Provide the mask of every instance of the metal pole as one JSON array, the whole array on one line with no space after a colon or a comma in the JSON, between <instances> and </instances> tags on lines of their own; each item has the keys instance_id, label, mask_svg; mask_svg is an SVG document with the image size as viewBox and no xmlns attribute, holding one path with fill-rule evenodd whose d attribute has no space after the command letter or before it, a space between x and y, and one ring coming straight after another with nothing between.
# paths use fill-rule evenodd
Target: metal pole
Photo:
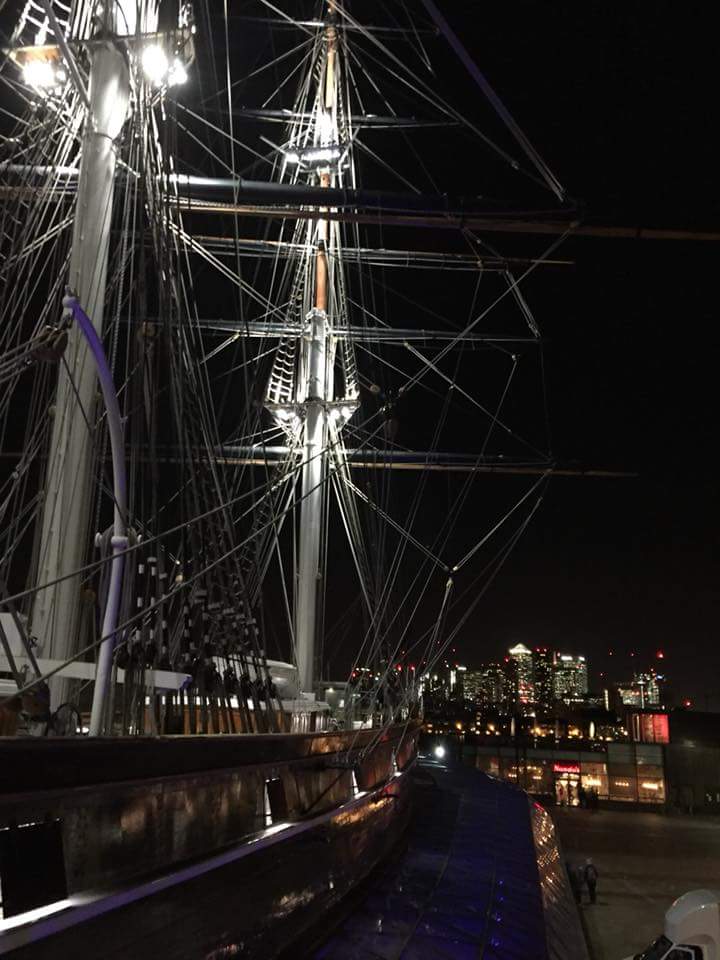
<instances>
[{"instance_id":1,"label":"metal pole","mask_svg":"<svg viewBox=\"0 0 720 960\"><path fill-rule=\"evenodd\" d=\"M312 693L315 675L315 642L316 638L318 579L320 575L320 541L321 537L324 499L325 445L326 431L324 397L320 396L305 405L305 432L301 483L302 499L300 510L300 543L298 577L298 591L295 621L295 635L297 647L298 679L300 690L305 693ZM310 358L325 357L325 337L315 336L318 325L313 321L313 334L309 347ZM324 330L324 316L321 321Z\"/></svg>"},{"instance_id":2,"label":"metal pole","mask_svg":"<svg viewBox=\"0 0 720 960\"><path fill-rule=\"evenodd\" d=\"M99 650L89 731L91 736L98 736L105 732L106 706L111 673L115 634L122 595L124 552L128 545L126 525L127 501L127 484L125 467L122 419L114 383L101 340L87 314L83 311L75 297L69 295L63 301L63 305L71 310L89 346L99 379L107 414L107 422L111 445L113 471L114 517L111 545L113 554L108 592L103 620L101 636L103 640Z\"/></svg>"},{"instance_id":3,"label":"metal pole","mask_svg":"<svg viewBox=\"0 0 720 960\"><path fill-rule=\"evenodd\" d=\"M95 371L84 336L74 327L70 332L65 358L59 374L48 461L37 575L41 583L68 575L81 566L85 555L92 496L94 407L96 387ZM116 161L115 142L125 122L129 99L129 74L124 55L109 41L93 48L89 87L90 106L85 123L68 282L89 315L98 334L102 333L108 253ZM76 650L81 586L78 578L71 578L37 594L32 611L32 630L38 638L43 657L64 660ZM51 684L54 707L69 698L69 681L57 679Z\"/></svg>"},{"instance_id":4,"label":"metal pole","mask_svg":"<svg viewBox=\"0 0 720 960\"><path fill-rule=\"evenodd\" d=\"M300 383L298 399L302 399L305 410L304 435L304 457L301 480L300 538L297 600L295 622L295 631L299 689L302 693L314 694L315 668L315 648L317 636L317 601L320 572L320 551L326 492L325 488L327 421L326 409L329 385L328 330L327 316L329 283L327 250L328 238L328 221L324 215L316 222L315 237L316 242L313 308L309 315L310 329L303 342L303 369L305 373L305 383ZM320 145L325 147L337 137L337 126L334 114L336 81L335 64L337 36L333 25L326 29L327 55L322 90L322 107L319 115ZM328 168L319 172L320 186L326 190L331 189L332 177ZM329 5L330 14L334 13L332 1Z\"/></svg>"}]
</instances>

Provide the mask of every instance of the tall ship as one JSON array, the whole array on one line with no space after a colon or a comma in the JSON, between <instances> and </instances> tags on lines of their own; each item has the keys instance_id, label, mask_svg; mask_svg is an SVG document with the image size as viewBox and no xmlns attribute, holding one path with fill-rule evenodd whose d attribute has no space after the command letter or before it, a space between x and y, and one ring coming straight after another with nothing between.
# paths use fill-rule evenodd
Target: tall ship
<instances>
[{"instance_id":1,"label":"tall ship","mask_svg":"<svg viewBox=\"0 0 720 960\"><path fill-rule=\"evenodd\" d=\"M6 0L1 4L0 144L0 954L27 959L66 956L209 958L276 956L371 872L399 840L408 818L423 699L463 631L479 631L478 607L535 513L553 467L546 418L541 334L524 293L531 277L559 264L555 251L573 210L562 188L432 0L247 2L160 0ZM530 224L547 234L531 257L515 237Z\"/></svg>"}]
</instances>

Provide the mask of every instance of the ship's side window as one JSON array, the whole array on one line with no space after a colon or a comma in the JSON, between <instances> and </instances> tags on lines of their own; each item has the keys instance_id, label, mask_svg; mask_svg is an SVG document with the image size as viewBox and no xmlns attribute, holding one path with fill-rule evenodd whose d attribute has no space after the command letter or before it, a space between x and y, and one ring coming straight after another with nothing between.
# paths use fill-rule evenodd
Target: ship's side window
<instances>
[{"instance_id":1,"label":"ship's side window","mask_svg":"<svg viewBox=\"0 0 720 960\"><path fill-rule=\"evenodd\" d=\"M288 809L286 796L283 781L279 778L265 780L265 827L287 820L288 814Z\"/></svg>"},{"instance_id":2,"label":"ship's side window","mask_svg":"<svg viewBox=\"0 0 720 960\"><path fill-rule=\"evenodd\" d=\"M65 899L67 895L61 821L31 823L0 829L0 916L7 918Z\"/></svg>"}]
</instances>

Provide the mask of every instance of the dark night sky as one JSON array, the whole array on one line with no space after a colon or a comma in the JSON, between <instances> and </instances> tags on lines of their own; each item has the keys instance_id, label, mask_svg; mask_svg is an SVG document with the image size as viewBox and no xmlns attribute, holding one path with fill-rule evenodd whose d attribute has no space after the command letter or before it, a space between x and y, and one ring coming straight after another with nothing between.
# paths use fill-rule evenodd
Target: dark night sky
<instances>
[{"instance_id":1,"label":"dark night sky","mask_svg":"<svg viewBox=\"0 0 720 960\"><path fill-rule=\"evenodd\" d=\"M698 706L719 709L718 593L715 369L720 356L716 317L717 244L581 239L568 242L561 252L577 265L533 281L528 292L548 343L547 361L555 455L561 460L639 472L637 480L553 480L544 507L485 602L477 636L466 633L456 650L470 665L498 654L512 641L539 642L588 654L593 678L610 667L616 676L630 673L630 649L643 666L662 647L676 694L693 696ZM705 59L697 41L708 27L699 8L682 11L668 3L607 5L561 2L488 5L457 4L447 11L472 54L571 195L584 199L590 221L609 224L718 229L717 114L712 104L712 61Z\"/></svg>"}]
</instances>

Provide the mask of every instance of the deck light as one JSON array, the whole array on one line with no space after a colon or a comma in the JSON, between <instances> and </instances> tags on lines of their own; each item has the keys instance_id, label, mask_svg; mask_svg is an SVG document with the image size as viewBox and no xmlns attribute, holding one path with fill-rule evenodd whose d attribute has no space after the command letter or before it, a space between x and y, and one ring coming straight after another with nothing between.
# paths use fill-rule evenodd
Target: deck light
<instances>
[{"instance_id":1,"label":"deck light","mask_svg":"<svg viewBox=\"0 0 720 960\"><path fill-rule=\"evenodd\" d=\"M23 67L23 80L25 84L37 90L47 90L56 86L60 79L56 70L52 62L48 60L38 59L27 60Z\"/></svg>"},{"instance_id":2,"label":"deck light","mask_svg":"<svg viewBox=\"0 0 720 960\"><path fill-rule=\"evenodd\" d=\"M323 146L306 148L300 151L294 150L288 150L284 152L285 162L290 165L305 164L310 165L337 162L342 156L343 150L338 146Z\"/></svg>"},{"instance_id":3,"label":"deck light","mask_svg":"<svg viewBox=\"0 0 720 960\"><path fill-rule=\"evenodd\" d=\"M145 47L143 51L141 60L144 73L147 78L154 86L161 86L168 74L169 68L168 58L163 48L157 44L152 44Z\"/></svg>"},{"instance_id":4,"label":"deck light","mask_svg":"<svg viewBox=\"0 0 720 960\"><path fill-rule=\"evenodd\" d=\"M184 84L188 79L187 71L183 63L177 58L175 58L167 76L168 84L170 87Z\"/></svg>"}]
</instances>

